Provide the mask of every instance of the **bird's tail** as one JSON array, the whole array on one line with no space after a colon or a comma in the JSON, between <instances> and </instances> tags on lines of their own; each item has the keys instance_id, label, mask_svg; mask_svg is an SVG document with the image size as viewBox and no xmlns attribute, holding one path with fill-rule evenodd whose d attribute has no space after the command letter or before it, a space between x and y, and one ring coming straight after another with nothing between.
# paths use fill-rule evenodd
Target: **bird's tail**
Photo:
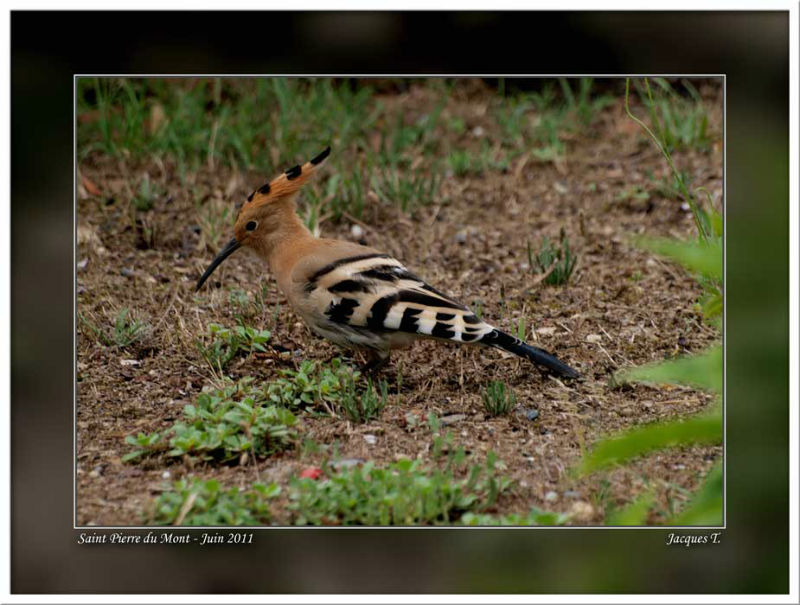
<instances>
[{"instance_id":1,"label":"bird's tail","mask_svg":"<svg viewBox=\"0 0 800 605\"><path fill-rule=\"evenodd\" d=\"M493 331L485 335L481 340L481 342L501 349L527 359L534 363L541 365L547 368L557 375L569 378L577 378L581 375L575 370L547 352L539 348L529 345L525 342L495 328Z\"/></svg>"}]
</instances>

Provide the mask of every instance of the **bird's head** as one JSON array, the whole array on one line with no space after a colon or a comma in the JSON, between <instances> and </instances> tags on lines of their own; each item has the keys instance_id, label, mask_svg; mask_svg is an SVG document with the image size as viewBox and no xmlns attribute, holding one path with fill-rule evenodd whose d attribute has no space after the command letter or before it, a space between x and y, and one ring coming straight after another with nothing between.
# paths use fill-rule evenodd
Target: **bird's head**
<instances>
[{"instance_id":1,"label":"bird's head","mask_svg":"<svg viewBox=\"0 0 800 605\"><path fill-rule=\"evenodd\" d=\"M240 210L234 225L234 238L229 241L211 263L198 281L195 291L198 291L213 272L227 257L241 247L257 248L285 223L287 214L294 215L293 197L311 177L318 166L326 159L330 152L329 146L324 151L303 165L296 165L275 179L250 194Z\"/></svg>"}]
</instances>

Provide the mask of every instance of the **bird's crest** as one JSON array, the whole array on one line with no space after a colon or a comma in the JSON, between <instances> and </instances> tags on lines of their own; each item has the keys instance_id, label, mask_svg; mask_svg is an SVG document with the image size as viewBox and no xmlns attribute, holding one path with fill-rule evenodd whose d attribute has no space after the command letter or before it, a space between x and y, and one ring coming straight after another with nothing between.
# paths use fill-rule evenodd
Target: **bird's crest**
<instances>
[{"instance_id":1,"label":"bird's crest","mask_svg":"<svg viewBox=\"0 0 800 605\"><path fill-rule=\"evenodd\" d=\"M253 207L267 204L282 198L290 197L297 193L308 181L313 175L318 167L330 154L331 149L329 145L325 150L303 165L296 165L288 169L282 174L253 192L248 197L244 207Z\"/></svg>"}]
</instances>

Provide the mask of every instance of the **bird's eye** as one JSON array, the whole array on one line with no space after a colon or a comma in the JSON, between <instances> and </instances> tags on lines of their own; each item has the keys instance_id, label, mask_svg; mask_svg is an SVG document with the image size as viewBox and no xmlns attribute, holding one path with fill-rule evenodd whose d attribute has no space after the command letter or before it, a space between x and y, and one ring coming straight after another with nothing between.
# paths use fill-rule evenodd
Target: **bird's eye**
<instances>
[{"instance_id":1,"label":"bird's eye","mask_svg":"<svg viewBox=\"0 0 800 605\"><path fill-rule=\"evenodd\" d=\"M259 224L255 221L249 221L246 225L245 227L247 231L252 231L256 229L258 225Z\"/></svg>"}]
</instances>

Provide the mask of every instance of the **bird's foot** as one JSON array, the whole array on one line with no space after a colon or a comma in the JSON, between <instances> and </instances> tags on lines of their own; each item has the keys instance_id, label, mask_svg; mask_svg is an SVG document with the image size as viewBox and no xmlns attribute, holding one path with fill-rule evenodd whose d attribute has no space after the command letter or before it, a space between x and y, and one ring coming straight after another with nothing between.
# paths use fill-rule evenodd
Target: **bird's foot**
<instances>
[{"instance_id":1,"label":"bird's foot","mask_svg":"<svg viewBox=\"0 0 800 605\"><path fill-rule=\"evenodd\" d=\"M370 377L376 377L389 361L389 357L388 355L384 357L374 356L369 359L366 363L359 367L359 371L363 374Z\"/></svg>"}]
</instances>

